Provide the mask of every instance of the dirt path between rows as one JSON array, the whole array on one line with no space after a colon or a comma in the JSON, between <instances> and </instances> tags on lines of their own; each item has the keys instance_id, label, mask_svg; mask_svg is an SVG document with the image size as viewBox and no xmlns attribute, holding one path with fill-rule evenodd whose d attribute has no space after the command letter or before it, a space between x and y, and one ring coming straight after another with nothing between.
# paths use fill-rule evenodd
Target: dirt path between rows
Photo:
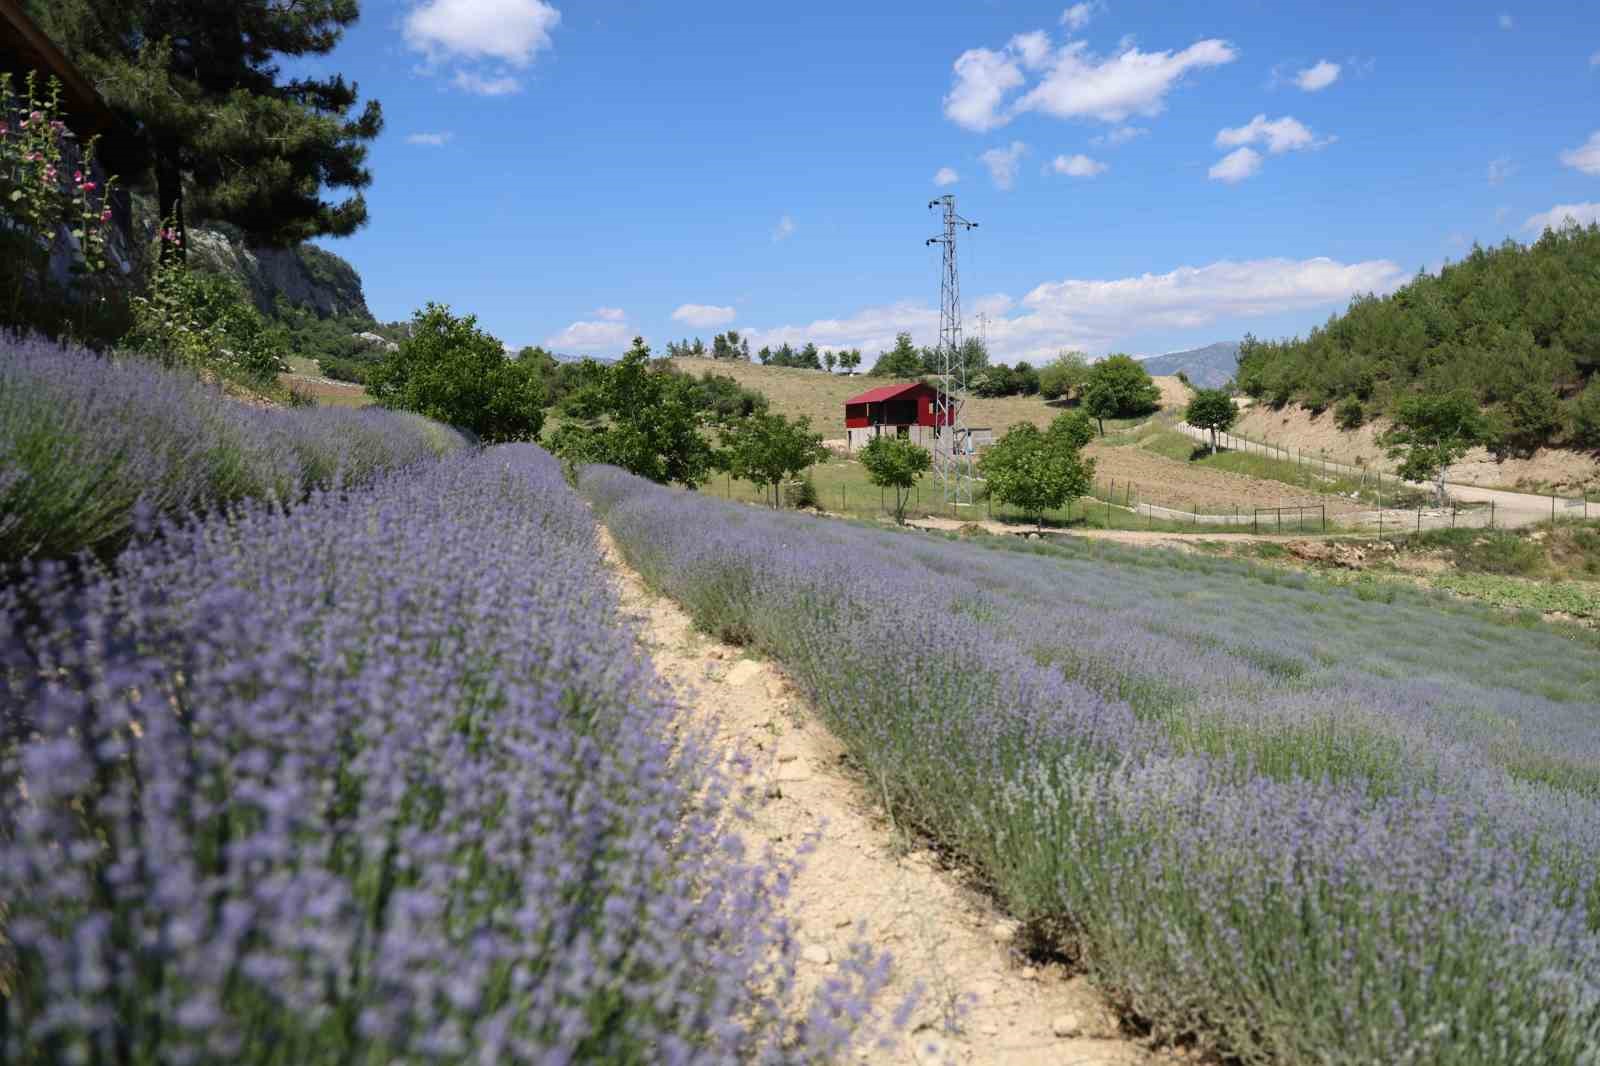
<instances>
[{"instance_id":1,"label":"dirt path between rows","mask_svg":"<svg viewBox=\"0 0 1600 1066\"><path fill-rule=\"evenodd\" d=\"M649 591L601 529L602 546L617 575L624 611L637 621L656 670L698 721L710 724L727 749L749 755L755 807L746 840L756 848L771 846L785 859L797 855L808 837L816 840L794 882L787 906L802 941L801 980L811 987L828 977L853 942L863 939L894 957L893 975L883 1001L891 1009L919 984L924 988L909 1031L887 1048L867 1050L858 1061L878 1063L1044 1066L1106 1066L1183 1061L1179 1052L1152 1052L1121 1033L1115 1016L1095 989L1055 965L1033 965L1012 945L1017 927L925 850L899 838L864 787L842 766L843 747L819 724L778 669L694 630L689 618L672 602Z\"/></svg>"}]
</instances>

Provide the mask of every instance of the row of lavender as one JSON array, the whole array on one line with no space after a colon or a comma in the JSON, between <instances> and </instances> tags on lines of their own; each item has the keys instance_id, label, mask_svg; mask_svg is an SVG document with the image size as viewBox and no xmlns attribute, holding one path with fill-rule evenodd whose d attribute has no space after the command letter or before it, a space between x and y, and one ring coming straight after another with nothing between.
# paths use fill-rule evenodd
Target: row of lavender
<instances>
[{"instance_id":1,"label":"row of lavender","mask_svg":"<svg viewBox=\"0 0 1600 1066\"><path fill-rule=\"evenodd\" d=\"M460 434L417 416L395 412L317 408L273 410L244 405L190 374L134 358L110 360L85 350L0 334L0 566L33 557L65 557L81 550L114 551L144 518L221 508L247 497L292 502L317 488L364 484L385 470L406 466L464 446Z\"/></svg>"},{"instance_id":2,"label":"row of lavender","mask_svg":"<svg viewBox=\"0 0 1600 1066\"><path fill-rule=\"evenodd\" d=\"M318 493L291 510L259 502L133 540L111 570L82 583L56 562L37 565L30 589L1 591L0 896L9 907L0 948L0 1056L8 1062L459 1063L816 1061L847 1042L878 974L863 958L796 1011L792 944L774 909L788 871L742 851L729 826L738 806L725 765L698 736L685 734L607 583L592 520L547 453L521 445L447 458L354 492Z\"/></svg>"},{"instance_id":3,"label":"row of lavender","mask_svg":"<svg viewBox=\"0 0 1600 1066\"><path fill-rule=\"evenodd\" d=\"M651 485L612 470L588 469L581 484L632 563L708 628L767 652L786 666L903 821L914 822L979 868L1014 913L1071 945L1112 992L1167 1034L1198 1033L1245 1062L1519 1064L1600 1062L1600 910L1593 857L1600 853L1600 671L1594 649L1553 632L1419 597L1381 604L1247 567L1164 554L1095 549L1001 550L751 509Z\"/></svg>"}]
</instances>

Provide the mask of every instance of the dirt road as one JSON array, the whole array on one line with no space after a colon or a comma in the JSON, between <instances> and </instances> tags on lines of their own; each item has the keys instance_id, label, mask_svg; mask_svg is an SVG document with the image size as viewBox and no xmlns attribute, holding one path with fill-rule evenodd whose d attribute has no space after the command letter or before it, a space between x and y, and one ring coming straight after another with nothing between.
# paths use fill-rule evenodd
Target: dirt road
<instances>
[{"instance_id":1,"label":"dirt road","mask_svg":"<svg viewBox=\"0 0 1600 1066\"><path fill-rule=\"evenodd\" d=\"M812 986L828 977L851 943L863 937L895 959L886 1001L891 1008L917 985L924 988L909 1032L887 1047L869 1050L858 1061L907 1064L954 1063L964 1066L1106 1066L1184 1061L1169 1052L1152 1053L1121 1034L1115 1017L1094 989L1056 966L1030 964L1014 947L1015 926L914 841L897 834L859 781L844 769L842 747L813 717L777 668L695 631L686 615L671 602L648 591L601 532L628 613L638 619L656 669L695 719L712 724L722 742L751 756L753 794L761 799L746 836L753 847L773 846L785 858L794 857L807 837L816 837L789 897L790 916L798 923L802 944L802 980Z\"/></svg>"}]
</instances>

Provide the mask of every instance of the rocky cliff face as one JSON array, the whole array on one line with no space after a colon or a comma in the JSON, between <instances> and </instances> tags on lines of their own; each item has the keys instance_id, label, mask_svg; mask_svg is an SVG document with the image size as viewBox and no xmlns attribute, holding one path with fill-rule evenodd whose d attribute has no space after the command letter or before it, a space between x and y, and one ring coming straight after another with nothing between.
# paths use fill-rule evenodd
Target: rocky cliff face
<instances>
[{"instance_id":1,"label":"rocky cliff face","mask_svg":"<svg viewBox=\"0 0 1600 1066\"><path fill-rule=\"evenodd\" d=\"M192 227L189 232L190 265L233 277L243 285L263 313L272 315L278 296L295 306L311 310L320 317L352 317L368 320L372 318L364 299L361 278L350 264L338 256L308 243L287 249L249 247L238 232L223 226Z\"/></svg>"}]
</instances>

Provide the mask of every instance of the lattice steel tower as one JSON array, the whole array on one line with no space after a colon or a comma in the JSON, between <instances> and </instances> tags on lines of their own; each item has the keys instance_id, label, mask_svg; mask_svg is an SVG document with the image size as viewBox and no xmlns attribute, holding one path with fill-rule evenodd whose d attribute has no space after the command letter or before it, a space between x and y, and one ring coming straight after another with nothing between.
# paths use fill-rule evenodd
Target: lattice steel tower
<instances>
[{"instance_id":1,"label":"lattice steel tower","mask_svg":"<svg viewBox=\"0 0 1600 1066\"><path fill-rule=\"evenodd\" d=\"M967 220L955 212L955 196L948 194L928 202L930 209L942 206L944 227L941 235L928 239L925 244L942 244L941 302L939 350L941 387L935 410L940 437L933 450L934 467L941 483L945 500L957 506L971 504L973 491L970 436L962 414L967 384L962 347L962 330L957 252L957 230L977 228L978 223Z\"/></svg>"}]
</instances>

